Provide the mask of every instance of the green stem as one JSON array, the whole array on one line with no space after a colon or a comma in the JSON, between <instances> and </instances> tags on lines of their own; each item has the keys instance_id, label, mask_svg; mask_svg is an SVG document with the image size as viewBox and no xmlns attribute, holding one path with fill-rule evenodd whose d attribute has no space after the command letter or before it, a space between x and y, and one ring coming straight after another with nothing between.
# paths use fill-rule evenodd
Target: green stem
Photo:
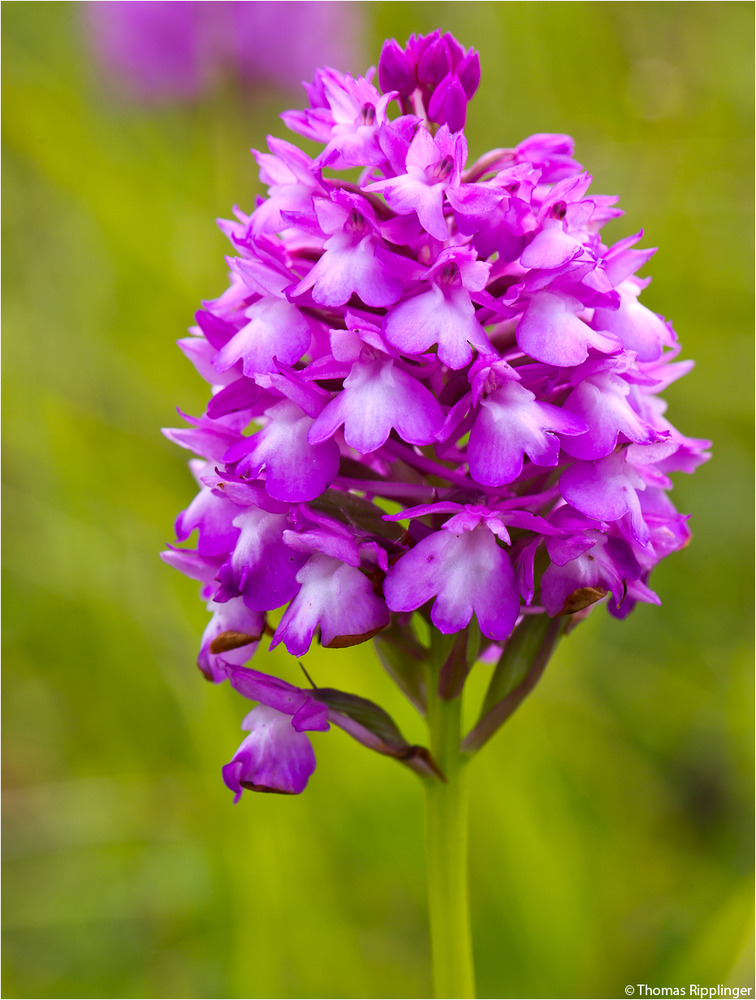
<instances>
[{"instance_id":1,"label":"green stem","mask_svg":"<svg viewBox=\"0 0 756 1000\"><path fill-rule=\"evenodd\" d=\"M431 751L446 780L426 780L426 821L428 885L434 992L435 998L473 998L475 994L467 878L468 810L466 758L461 751L461 697L444 701L438 694L438 673L433 673L428 692L428 720L431 742Z\"/></svg>"}]
</instances>

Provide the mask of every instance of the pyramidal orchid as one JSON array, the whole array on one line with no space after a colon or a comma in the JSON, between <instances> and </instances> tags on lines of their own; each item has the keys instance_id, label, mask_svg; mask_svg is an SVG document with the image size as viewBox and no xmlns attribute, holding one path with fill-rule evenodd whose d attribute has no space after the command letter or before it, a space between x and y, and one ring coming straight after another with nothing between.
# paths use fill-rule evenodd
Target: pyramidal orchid
<instances>
[{"instance_id":1,"label":"pyramidal orchid","mask_svg":"<svg viewBox=\"0 0 756 1000\"><path fill-rule=\"evenodd\" d=\"M319 64L314 51L327 62L351 62L362 47L363 18L359 3L325 1L300 3L290 0L102 0L93 0L81 6L80 14L86 38L97 61L102 78L121 96L145 105L195 101L225 85L227 97L230 84L245 89L267 84L292 89Z\"/></svg>"},{"instance_id":2,"label":"pyramidal orchid","mask_svg":"<svg viewBox=\"0 0 756 1000\"><path fill-rule=\"evenodd\" d=\"M559 638L600 603L621 619L639 602L660 603L649 578L658 561L689 542L687 520L669 500L670 473L691 472L705 459L708 442L683 436L666 418L660 391L688 371L671 325L638 301L648 279L636 275L656 251L638 247L641 232L607 246L600 236L603 224L620 215L615 198L590 193L591 178L574 159L569 136L538 134L470 161L464 129L467 105L481 80L478 55L439 31L384 45L377 73L355 78L324 68L307 87L308 107L283 114L287 127L317 145L315 156L278 137L255 155L267 193L251 214L220 223L231 244L228 289L203 305L181 348L212 387L207 410L167 436L191 451L199 494L176 521L177 539L195 546L169 548L164 559L198 581L210 615L198 662L208 680L229 684L256 705L244 718L245 739L222 772L237 801L247 791L302 793L316 766L313 741L335 724L361 743L416 770L427 787L430 909L437 996L473 996L465 875L465 765L534 688ZM270 674L265 643L302 658L314 642L336 649L373 640L383 666L429 724L429 746L410 745L383 708L359 696L304 680L299 688ZM476 725L461 733L461 704L466 677L479 658L495 665Z\"/></svg>"}]
</instances>

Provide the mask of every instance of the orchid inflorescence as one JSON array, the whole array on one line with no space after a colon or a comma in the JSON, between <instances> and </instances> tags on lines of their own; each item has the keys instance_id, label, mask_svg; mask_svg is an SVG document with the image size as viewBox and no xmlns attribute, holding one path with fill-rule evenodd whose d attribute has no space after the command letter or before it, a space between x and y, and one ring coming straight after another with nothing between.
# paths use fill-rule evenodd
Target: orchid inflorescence
<instances>
[{"instance_id":1,"label":"orchid inflorescence","mask_svg":"<svg viewBox=\"0 0 756 1000\"><path fill-rule=\"evenodd\" d=\"M81 5L80 13L104 82L120 96L146 105L195 101L223 87L227 98L240 89L252 90L265 82L289 88L317 65L312 42L316 36L321 57L338 62L352 58L362 32L362 12L358 4L322 0L302 4L288 0L97 0Z\"/></svg>"},{"instance_id":2,"label":"orchid inflorescence","mask_svg":"<svg viewBox=\"0 0 756 1000\"><path fill-rule=\"evenodd\" d=\"M570 137L538 133L512 148L495 149L469 165L464 117L481 78L478 55L439 31L384 45L377 71L355 79L327 67L306 88L309 107L281 115L287 127L320 147L315 157L281 138L268 138L269 152L254 152L267 193L252 213L220 224L233 246L228 290L203 306L182 349L213 388L206 414L167 436L200 457L190 462L200 492L175 523L179 542L198 532L196 548L170 548L164 559L198 581L212 617L202 639L198 665L206 676L259 703L243 721L249 734L222 774L229 788L301 793L316 763L307 733L339 725L361 742L433 778L439 770L428 749L408 745L388 714L370 701L334 689L294 685L245 666L266 634L300 658L317 638L324 647L342 647L375 640L382 663L420 712L425 711L431 648L442 651L435 682L442 698L458 697L470 666L478 656L497 663L479 722L462 744L471 753L481 746L533 686L566 622L580 620L598 600L621 619L639 602L660 603L647 580L656 563L690 539L686 521L669 500L669 472L691 472L705 459L707 442L685 437L667 421L660 391L687 371L671 326L638 301L649 279L635 276L655 251L637 248L640 232L607 247L598 235L604 223L622 214L611 197L587 194L592 179L574 159ZM267 616L285 608L275 627Z\"/></svg>"}]
</instances>

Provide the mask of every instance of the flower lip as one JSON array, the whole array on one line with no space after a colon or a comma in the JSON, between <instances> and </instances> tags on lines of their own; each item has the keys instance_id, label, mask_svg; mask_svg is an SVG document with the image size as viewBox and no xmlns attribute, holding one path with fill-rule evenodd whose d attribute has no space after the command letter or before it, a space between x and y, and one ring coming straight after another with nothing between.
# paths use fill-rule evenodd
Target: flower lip
<instances>
[{"instance_id":1,"label":"flower lip","mask_svg":"<svg viewBox=\"0 0 756 1000\"><path fill-rule=\"evenodd\" d=\"M308 738L305 733L296 730L287 716L265 705L259 705L248 714L243 723L243 728L249 730L249 734L239 747L231 762L222 768L223 781L235 794L234 802L239 800L243 789L280 794L298 794L302 792L315 768L315 756Z\"/></svg>"}]
</instances>

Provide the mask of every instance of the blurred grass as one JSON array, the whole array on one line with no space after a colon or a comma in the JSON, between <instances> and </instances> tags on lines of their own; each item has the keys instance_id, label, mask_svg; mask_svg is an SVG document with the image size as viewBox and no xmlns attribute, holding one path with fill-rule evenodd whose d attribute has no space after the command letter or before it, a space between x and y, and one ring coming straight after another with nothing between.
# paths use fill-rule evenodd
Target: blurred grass
<instances>
[{"instance_id":1,"label":"blurred grass","mask_svg":"<svg viewBox=\"0 0 756 1000\"><path fill-rule=\"evenodd\" d=\"M211 222L237 202L247 209L260 189L248 148L284 131L277 111L301 103L299 96L270 92L218 95L200 106L142 110L109 101L87 58L77 5L17 3L3 5L5 554L5 769L4 995L8 997L427 997L421 793L412 774L355 746L340 732L315 737L319 768L302 798L247 795L235 809L218 772L240 741L241 698L203 683L192 664L205 617L194 586L156 560L193 488L181 454L157 430L175 422L174 405L194 414L204 407L205 387L175 347L200 300L223 290L227 245ZM644 302L672 319L696 371L668 391L671 420L686 433L714 440L714 460L691 477L678 477L674 498L693 518L694 543L654 573L663 608L641 607L623 624L598 611L563 645L539 688L473 769L472 892L481 997L620 996L625 983L749 985L752 847L752 332L753 6L745 3L569 3L365 4L373 60L383 37L444 26L481 51L484 79L468 116L471 156L542 130L570 132L599 192L620 193L626 216L608 230L613 239L645 227L644 245L660 246ZM364 646L351 651L312 651L306 661L319 680L379 700L418 741L422 731ZM294 667L276 650L270 666L292 680Z\"/></svg>"}]
</instances>

